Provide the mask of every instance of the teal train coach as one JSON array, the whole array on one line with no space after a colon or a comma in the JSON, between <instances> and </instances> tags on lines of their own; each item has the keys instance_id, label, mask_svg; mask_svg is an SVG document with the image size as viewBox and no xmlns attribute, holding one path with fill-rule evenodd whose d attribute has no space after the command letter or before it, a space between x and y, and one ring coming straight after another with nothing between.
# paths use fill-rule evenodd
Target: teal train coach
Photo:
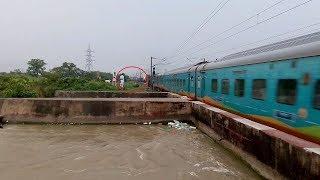
<instances>
[{"instance_id":1,"label":"teal train coach","mask_svg":"<svg viewBox=\"0 0 320 180\"><path fill-rule=\"evenodd\" d=\"M209 63L205 62L192 66L173 70L161 75L157 75L154 79L154 85L159 88L188 96L195 99L204 101L218 107L231 111L260 122L275 126L308 138L315 139L319 142L320 138L320 32L319 32L252 49L227 56Z\"/></svg>"}]
</instances>

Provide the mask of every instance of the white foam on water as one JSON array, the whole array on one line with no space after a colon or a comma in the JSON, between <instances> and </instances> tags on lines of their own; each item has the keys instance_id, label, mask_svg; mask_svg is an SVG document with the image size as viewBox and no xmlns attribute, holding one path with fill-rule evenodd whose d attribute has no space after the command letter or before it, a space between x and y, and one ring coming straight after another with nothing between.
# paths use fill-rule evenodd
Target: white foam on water
<instances>
[{"instance_id":1,"label":"white foam on water","mask_svg":"<svg viewBox=\"0 0 320 180\"><path fill-rule=\"evenodd\" d=\"M135 150L140 154L139 157L141 160L144 160L144 153L138 148Z\"/></svg>"},{"instance_id":2,"label":"white foam on water","mask_svg":"<svg viewBox=\"0 0 320 180\"><path fill-rule=\"evenodd\" d=\"M85 159L86 156L81 156L74 159L75 160L80 160Z\"/></svg>"},{"instance_id":3,"label":"white foam on water","mask_svg":"<svg viewBox=\"0 0 320 180\"><path fill-rule=\"evenodd\" d=\"M87 171L87 169L77 170L65 169L64 172L69 173L79 173Z\"/></svg>"},{"instance_id":4,"label":"white foam on water","mask_svg":"<svg viewBox=\"0 0 320 180\"><path fill-rule=\"evenodd\" d=\"M233 172L225 168L221 167L204 167L202 168L201 169L201 170L206 171L211 171L219 173L220 173L235 174Z\"/></svg>"},{"instance_id":5,"label":"white foam on water","mask_svg":"<svg viewBox=\"0 0 320 180\"><path fill-rule=\"evenodd\" d=\"M201 165L198 163L193 166L198 167Z\"/></svg>"},{"instance_id":6,"label":"white foam on water","mask_svg":"<svg viewBox=\"0 0 320 180\"><path fill-rule=\"evenodd\" d=\"M180 122L175 120L173 121L175 122L169 122L168 125L170 127L175 128L179 130L194 130L197 128L193 126L188 125L190 124Z\"/></svg>"},{"instance_id":7,"label":"white foam on water","mask_svg":"<svg viewBox=\"0 0 320 180\"><path fill-rule=\"evenodd\" d=\"M198 175L194 172L190 172L188 173L192 176L198 177Z\"/></svg>"}]
</instances>

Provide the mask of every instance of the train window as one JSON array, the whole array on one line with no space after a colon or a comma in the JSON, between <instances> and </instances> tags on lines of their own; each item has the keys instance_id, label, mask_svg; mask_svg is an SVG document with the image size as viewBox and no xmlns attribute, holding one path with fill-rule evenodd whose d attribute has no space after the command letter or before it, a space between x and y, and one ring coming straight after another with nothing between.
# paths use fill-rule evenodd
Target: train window
<instances>
[{"instance_id":1,"label":"train window","mask_svg":"<svg viewBox=\"0 0 320 180\"><path fill-rule=\"evenodd\" d=\"M213 92L217 93L218 89L218 80L216 79L212 79L212 92Z\"/></svg>"},{"instance_id":2,"label":"train window","mask_svg":"<svg viewBox=\"0 0 320 180\"><path fill-rule=\"evenodd\" d=\"M294 105L296 101L297 91L297 80L293 79L282 79L278 81L277 101L279 103L291 105Z\"/></svg>"},{"instance_id":3,"label":"train window","mask_svg":"<svg viewBox=\"0 0 320 180\"><path fill-rule=\"evenodd\" d=\"M235 96L243 97L245 92L245 80L243 79L236 79L235 82L235 92L234 90Z\"/></svg>"},{"instance_id":4,"label":"train window","mask_svg":"<svg viewBox=\"0 0 320 180\"><path fill-rule=\"evenodd\" d=\"M228 79L223 79L222 82L222 90L221 88L222 94L229 94L230 84Z\"/></svg>"},{"instance_id":5,"label":"train window","mask_svg":"<svg viewBox=\"0 0 320 180\"><path fill-rule=\"evenodd\" d=\"M314 106L316 109L320 109L320 80L318 80L315 87L315 93L314 102Z\"/></svg>"},{"instance_id":6,"label":"train window","mask_svg":"<svg viewBox=\"0 0 320 180\"><path fill-rule=\"evenodd\" d=\"M254 99L265 100L266 96L266 80L264 79L254 79L253 82L252 96Z\"/></svg>"}]
</instances>

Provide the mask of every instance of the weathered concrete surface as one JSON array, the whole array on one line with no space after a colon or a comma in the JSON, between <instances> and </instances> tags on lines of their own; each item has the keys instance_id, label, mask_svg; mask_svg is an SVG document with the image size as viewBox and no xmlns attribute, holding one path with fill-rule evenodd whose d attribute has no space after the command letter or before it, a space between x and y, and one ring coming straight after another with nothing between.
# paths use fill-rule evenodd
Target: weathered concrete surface
<instances>
[{"instance_id":1,"label":"weathered concrete surface","mask_svg":"<svg viewBox=\"0 0 320 180\"><path fill-rule=\"evenodd\" d=\"M205 104L201 102L192 102L192 113L196 120L195 122L200 129L212 137L219 136L214 139L232 144L235 147L231 147L232 151L237 153L237 151L249 164L253 157L287 177L294 179L320 179L320 145L315 144L296 137L282 132L273 128L260 124L254 122L244 118ZM260 172L266 177L262 168L251 166ZM273 177L269 177L267 178L274 179Z\"/></svg>"},{"instance_id":2,"label":"weathered concrete surface","mask_svg":"<svg viewBox=\"0 0 320 180\"><path fill-rule=\"evenodd\" d=\"M162 92L122 92L102 91L58 91L55 93L55 97L62 98L174 98L174 96L170 94L172 93Z\"/></svg>"},{"instance_id":3,"label":"weathered concrete surface","mask_svg":"<svg viewBox=\"0 0 320 180\"><path fill-rule=\"evenodd\" d=\"M26 99L0 99L0 112L4 117L4 119L10 123L90 123L104 123L108 124L131 123L158 122L164 121L170 119L177 119L184 120L189 119L191 112L191 104L186 100L175 98L110 98L106 99L96 98L92 99L86 98L79 98L75 99L69 98L52 98L44 99L28 98Z\"/></svg>"}]
</instances>

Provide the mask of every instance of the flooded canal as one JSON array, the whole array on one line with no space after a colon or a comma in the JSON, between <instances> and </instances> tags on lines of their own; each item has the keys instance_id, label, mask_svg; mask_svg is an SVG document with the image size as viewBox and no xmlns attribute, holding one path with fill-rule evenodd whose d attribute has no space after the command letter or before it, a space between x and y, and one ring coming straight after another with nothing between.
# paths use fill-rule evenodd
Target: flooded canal
<instances>
[{"instance_id":1,"label":"flooded canal","mask_svg":"<svg viewBox=\"0 0 320 180\"><path fill-rule=\"evenodd\" d=\"M25 179L29 180L38 179L52 180L61 179L75 179L79 180L86 179L131 180L185 180L198 179L202 180L223 179L260 179L257 174L198 130L180 130L163 125L140 125L106 126L91 125L87 126L49 125L10 125L0 130L0 173L1 179Z\"/></svg>"}]
</instances>

